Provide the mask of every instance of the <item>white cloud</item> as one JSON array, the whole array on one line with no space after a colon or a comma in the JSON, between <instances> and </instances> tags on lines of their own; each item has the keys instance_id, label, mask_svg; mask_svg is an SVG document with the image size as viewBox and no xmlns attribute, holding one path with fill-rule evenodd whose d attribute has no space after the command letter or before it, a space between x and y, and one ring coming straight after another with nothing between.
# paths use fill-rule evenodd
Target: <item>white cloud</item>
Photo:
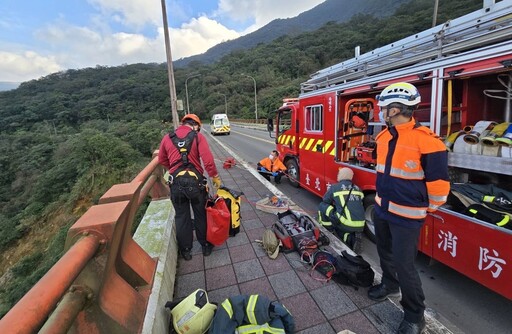
<instances>
[{"instance_id":1,"label":"white cloud","mask_svg":"<svg viewBox=\"0 0 512 334\"><path fill-rule=\"evenodd\" d=\"M32 51L27 51L19 54L0 51L0 81L4 81L17 82L26 81L46 75L55 72L62 70L56 61L54 57L46 57L38 54Z\"/></svg>"},{"instance_id":2,"label":"white cloud","mask_svg":"<svg viewBox=\"0 0 512 334\"><path fill-rule=\"evenodd\" d=\"M283 0L279 1L273 0L260 0L256 1L252 0L219 0L219 9L216 15L228 15L231 19L239 21L254 20L254 23L249 31L258 29L275 19L280 18L289 18L294 17L324 2L326 0Z\"/></svg>"},{"instance_id":3,"label":"white cloud","mask_svg":"<svg viewBox=\"0 0 512 334\"><path fill-rule=\"evenodd\" d=\"M165 61L165 48L160 1L134 0L87 0L99 13L90 17L90 26L78 26L70 24L61 18L36 30L33 34L39 45L43 45L45 49L37 49L27 46L20 46L14 49L0 45L0 81L24 81L65 69L91 67L98 65L115 66L125 63L142 63L155 62L160 63ZM206 14L191 19L179 27L170 29L172 55L174 60L202 53L221 42L237 38L266 24L277 17L292 17L321 3L326 0L284 0L280 1L270 0L219 0L217 11L210 16ZM179 8L179 2L167 0L168 18L185 17L185 8ZM228 28L221 23L227 18L234 22L253 23L242 33ZM108 25L113 22L122 23L127 29L120 32L112 32L113 28ZM155 33L148 36L148 30ZM8 22L0 22L1 27ZM143 29L147 35L142 34Z\"/></svg>"},{"instance_id":4,"label":"white cloud","mask_svg":"<svg viewBox=\"0 0 512 334\"><path fill-rule=\"evenodd\" d=\"M155 25L161 24L162 20L161 2L154 0L152 2L145 0L88 0L89 3L102 12L102 14L116 18L122 23L128 26L141 27L149 23Z\"/></svg>"},{"instance_id":5,"label":"white cloud","mask_svg":"<svg viewBox=\"0 0 512 334\"><path fill-rule=\"evenodd\" d=\"M208 49L224 41L240 37L240 34L233 30L228 29L218 22L203 16L196 19L192 19L189 23L183 25L178 29L172 29L170 38L172 47L173 58L176 59L193 55L203 53Z\"/></svg>"}]
</instances>

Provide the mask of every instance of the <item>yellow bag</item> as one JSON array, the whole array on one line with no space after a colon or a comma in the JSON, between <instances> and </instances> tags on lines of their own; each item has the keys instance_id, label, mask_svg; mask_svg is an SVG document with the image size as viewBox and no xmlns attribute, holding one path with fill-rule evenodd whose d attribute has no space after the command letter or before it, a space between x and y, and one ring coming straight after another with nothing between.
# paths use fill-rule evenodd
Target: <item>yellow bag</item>
<instances>
[{"instance_id":1,"label":"yellow bag","mask_svg":"<svg viewBox=\"0 0 512 334\"><path fill-rule=\"evenodd\" d=\"M223 186L217 190L217 195L225 199L225 201L231 214L231 223L229 235L234 237L238 233L240 229L241 219L241 196L244 193L242 192L235 191Z\"/></svg>"},{"instance_id":2,"label":"yellow bag","mask_svg":"<svg viewBox=\"0 0 512 334\"><path fill-rule=\"evenodd\" d=\"M192 293L176 305L171 302L167 302L165 306L170 309L171 317L170 324L178 334L202 334L207 332L210 326L217 308L215 304L210 303L206 291L201 289L198 289Z\"/></svg>"}]
</instances>

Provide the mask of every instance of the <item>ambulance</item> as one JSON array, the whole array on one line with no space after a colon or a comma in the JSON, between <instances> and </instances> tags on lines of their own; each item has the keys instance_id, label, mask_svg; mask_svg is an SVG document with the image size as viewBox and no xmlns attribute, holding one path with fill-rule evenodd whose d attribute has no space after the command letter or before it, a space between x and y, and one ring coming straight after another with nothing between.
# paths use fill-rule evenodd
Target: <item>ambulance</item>
<instances>
[{"instance_id":1,"label":"ambulance","mask_svg":"<svg viewBox=\"0 0 512 334\"><path fill-rule=\"evenodd\" d=\"M227 114L214 114L212 117L210 125L211 133L213 135L221 134L225 134L229 135L230 133L230 125L229 120L227 116Z\"/></svg>"}]
</instances>

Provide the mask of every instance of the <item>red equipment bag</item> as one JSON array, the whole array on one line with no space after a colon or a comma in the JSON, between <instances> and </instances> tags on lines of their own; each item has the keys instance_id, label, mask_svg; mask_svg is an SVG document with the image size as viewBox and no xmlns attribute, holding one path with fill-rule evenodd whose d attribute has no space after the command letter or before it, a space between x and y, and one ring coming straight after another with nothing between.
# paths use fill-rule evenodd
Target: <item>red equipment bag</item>
<instances>
[{"instance_id":1,"label":"red equipment bag","mask_svg":"<svg viewBox=\"0 0 512 334\"><path fill-rule=\"evenodd\" d=\"M285 252L296 250L301 251L301 244L303 243L303 239L308 238L316 241L318 245L324 245L328 244L328 238L327 241L320 231L319 227L309 216L300 214L288 209L287 211L277 214L278 220L277 222L273 224L272 229L278 238L282 243L282 250Z\"/></svg>"},{"instance_id":2,"label":"red equipment bag","mask_svg":"<svg viewBox=\"0 0 512 334\"><path fill-rule=\"evenodd\" d=\"M224 198L216 196L218 197L208 199L206 204L207 222L207 241L215 246L220 246L226 241L229 236L229 232L231 223L231 215Z\"/></svg>"}]
</instances>

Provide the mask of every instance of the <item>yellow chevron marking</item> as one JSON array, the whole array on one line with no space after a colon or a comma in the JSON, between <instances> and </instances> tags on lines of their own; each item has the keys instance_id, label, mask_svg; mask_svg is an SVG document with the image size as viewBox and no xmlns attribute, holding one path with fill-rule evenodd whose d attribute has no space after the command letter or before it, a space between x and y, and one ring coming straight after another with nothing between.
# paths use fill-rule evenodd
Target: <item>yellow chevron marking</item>
<instances>
[{"instance_id":1,"label":"yellow chevron marking","mask_svg":"<svg viewBox=\"0 0 512 334\"><path fill-rule=\"evenodd\" d=\"M323 153L329 152L328 151L329 149L333 142L334 141L327 141L325 144L324 148L323 149Z\"/></svg>"},{"instance_id":2,"label":"yellow chevron marking","mask_svg":"<svg viewBox=\"0 0 512 334\"><path fill-rule=\"evenodd\" d=\"M309 150L313 143L314 143L315 139L310 139L305 149L308 150Z\"/></svg>"},{"instance_id":3,"label":"yellow chevron marking","mask_svg":"<svg viewBox=\"0 0 512 334\"><path fill-rule=\"evenodd\" d=\"M302 149L305 143L308 139L309 138L303 138L301 141L300 145L299 146L300 149Z\"/></svg>"}]
</instances>

